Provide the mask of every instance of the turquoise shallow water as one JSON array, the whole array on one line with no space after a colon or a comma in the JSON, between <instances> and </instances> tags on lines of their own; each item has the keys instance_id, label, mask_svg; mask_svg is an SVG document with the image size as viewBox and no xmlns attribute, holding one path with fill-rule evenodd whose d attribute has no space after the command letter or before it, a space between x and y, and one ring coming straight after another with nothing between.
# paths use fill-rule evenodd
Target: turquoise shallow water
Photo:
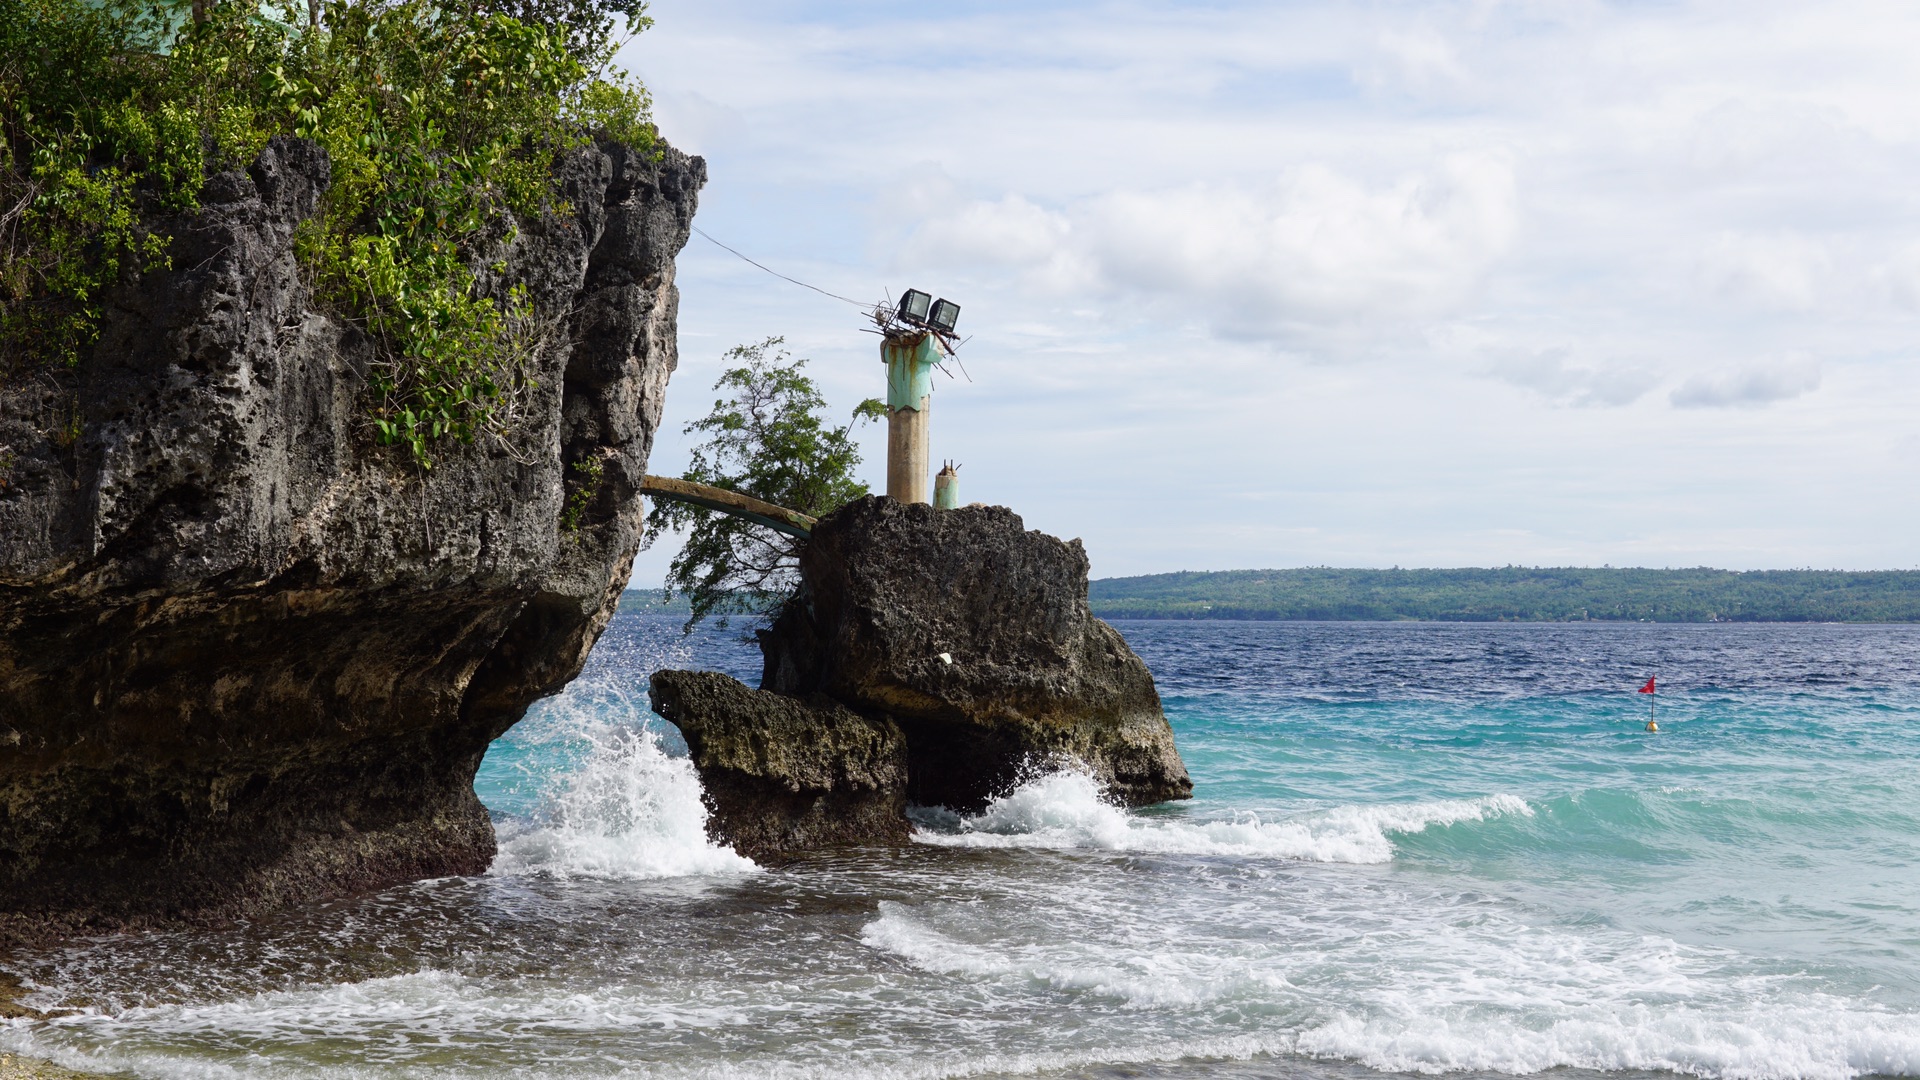
<instances>
[{"instance_id":1,"label":"turquoise shallow water","mask_svg":"<svg viewBox=\"0 0 1920 1080\"><path fill-rule=\"evenodd\" d=\"M1920 700L1912 681L1915 637L1908 628L1740 626L1674 627L1223 627L1194 633L1176 624L1136 625L1135 642L1171 674L1198 667L1187 658L1259 641L1283 664L1290 648L1316 655L1321 682L1275 691L1257 659L1245 679L1173 678L1168 699L1191 769L1210 778L1194 804L1282 815L1306 807L1511 794L1530 809L1469 828L1432 828L1395 837L1395 869L1455 881L1479 881L1572 920L1619 926L1734 949L1823 972L1889 1002L1914 1003L1920 980ZM1656 737L1643 732L1645 698L1630 692L1655 669L1665 670ZM1389 646L1390 657L1324 654L1329 637L1361 654Z\"/></svg>"},{"instance_id":2,"label":"turquoise shallow water","mask_svg":"<svg viewBox=\"0 0 1920 1080\"><path fill-rule=\"evenodd\" d=\"M705 840L698 787L672 732L644 709L645 676L659 666L716 667L753 681L758 657L727 633L677 637L672 620L621 615L581 681L495 745L477 784L501 828L501 854L489 875L421 884L239 928L89 942L10 964L57 1019L0 1024L0 1046L143 1076L1066 1076L1693 1075L1764 1080L1920 1073L1920 627L1121 623L1153 669L1197 788L1194 801L1127 813L1107 805L1089 778L1069 772L1039 776L970 820L926 807L915 845L900 851L850 851L766 871ZM1661 734L1647 735L1640 682L1657 671Z\"/></svg>"}]
</instances>

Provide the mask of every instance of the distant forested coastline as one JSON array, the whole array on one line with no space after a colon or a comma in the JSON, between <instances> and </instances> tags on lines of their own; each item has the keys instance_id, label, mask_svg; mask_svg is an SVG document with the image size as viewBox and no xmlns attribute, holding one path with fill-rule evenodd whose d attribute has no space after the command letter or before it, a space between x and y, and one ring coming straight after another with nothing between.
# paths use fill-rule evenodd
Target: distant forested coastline
<instances>
[{"instance_id":1,"label":"distant forested coastline","mask_svg":"<svg viewBox=\"0 0 1920 1080\"><path fill-rule=\"evenodd\" d=\"M685 595L677 594L670 600L666 599L664 589L641 589L629 588L623 592L619 606L620 610L654 614L687 615L691 613L690 601Z\"/></svg>"},{"instance_id":2,"label":"distant forested coastline","mask_svg":"<svg viewBox=\"0 0 1920 1080\"><path fill-rule=\"evenodd\" d=\"M1099 618L1220 619L1323 621L1423 621L1920 622L1920 571L1775 570L1738 572L1703 568L1686 569L1505 567L1489 569L1351 569L1317 568L1174 573L1093 580L1090 584L1091 609ZM683 616L690 610L684 595L666 602L660 589L628 589L621 599L622 610Z\"/></svg>"},{"instance_id":3,"label":"distant forested coastline","mask_svg":"<svg viewBox=\"0 0 1920 1080\"><path fill-rule=\"evenodd\" d=\"M1089 588L1093 612L1103 618L1314 620L1769 622L1920 622L1920 571L1870 571L1780 570L1739 572L1701 568L1686 569L1505 567L1488 569L1351 569L1315 568L1173 573L1094 580Z\"/></svg>"}]
</instances>

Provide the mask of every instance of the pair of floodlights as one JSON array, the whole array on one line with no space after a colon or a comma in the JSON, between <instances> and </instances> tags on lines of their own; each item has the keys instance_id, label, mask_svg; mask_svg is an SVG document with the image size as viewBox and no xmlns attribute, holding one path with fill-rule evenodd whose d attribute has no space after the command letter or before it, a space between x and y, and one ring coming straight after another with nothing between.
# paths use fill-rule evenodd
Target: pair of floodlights
<instances>
[{"instance_id":1,"label":"pair of floodlights","mask_svg":"<svg viewBox=\"0 0 1920 1080\"><path fill-rule=\"evenodd\" d=\"M943 298L936 300L928 293L910 288L902 296L896 309L897 317L908 324L927 328L945 336L954 332L960 310L960 306Z\"/></svg>"}]
</instances>

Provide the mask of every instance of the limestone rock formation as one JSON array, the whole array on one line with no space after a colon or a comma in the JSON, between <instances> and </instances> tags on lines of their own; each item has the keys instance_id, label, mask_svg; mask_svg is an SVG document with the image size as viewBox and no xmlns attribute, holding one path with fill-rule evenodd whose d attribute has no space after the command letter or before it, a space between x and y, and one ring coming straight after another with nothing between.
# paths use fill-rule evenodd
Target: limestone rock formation
<instances>
[{"instance_id":1,"label":"limestone rock formation","mask_svg":"<svg viewBox=\"0 0 1920 1080\"><path fill-rule=\"evenodd\" d=\"M713 837L756 861L838 844L899 844L909 839L906 812L907 747L899 727L885 718L866 718L822 697L809 702L748 687L727 676L711 672L665 671L654 674L650 689L654 710L680 728L702 781Z\"/></svg>"},{"instance_id":2,"label":"limestone rock formation","mask_svg":"<svg viewBox=\"0 0 1920 1080\"><path fill-rule=\"evenodd\" d=\"M1088 560L1081 544L1029 530L1011 509L980 506L949 510L867 496L820 520L801 558L802 585L794 603L760 636L765 661L761 688L796 697L823 695L865 716L890 718L907 736L910 800L973 812L1028 770L1071 757L1092 770L1115 799L1134 806L1191 796L1191 786L1148 670L1116 631L1090 614L1087 600Z\"/></svg>"},{"instance_id":3,"label":"limestone rock formation","mask_svg":"<svg viewBox=\"0 0 1920 1080\"><path fill-rule=\"evenodd\" d=\"M97 349L85 363L0 387L0 935L181 916L233 914L424 876L482 871L495 851L492 827L470 784L488 742L575 675L614 610L638 545L638 490L676 355L674 257L686 241L706 165L668 148L658 157L611 144L574 151L560 163L565 210L504 230L489 288L527 287L546 338L528 391L499 436L443 450L430 473L372 439L363 392L372 350L353 325L315 309L291 251L292 236L330 179L327 159L311 143L278 139L247 169L210 178L195 216L171 222L173 270L151 273L113 296ZM598 461L598 481L574 464ZM561 522L570 498L585 511Z\"/></svg>"}]
</instances>

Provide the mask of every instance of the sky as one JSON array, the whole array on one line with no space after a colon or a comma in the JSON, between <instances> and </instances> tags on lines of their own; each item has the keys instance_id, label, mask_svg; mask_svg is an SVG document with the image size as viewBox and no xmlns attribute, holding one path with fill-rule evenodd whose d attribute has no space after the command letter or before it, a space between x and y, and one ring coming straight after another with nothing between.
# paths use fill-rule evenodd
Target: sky
<instances>
[{"instance_id":1,"label":"sky","mask_svg":"<svg viewBox=\"0 0 1920 1080\"><path fill-rule=\"evenodd\" d=\"M935 380L931 456L960 463L961 499L1012 506L1032 528L1085 541L1096 577L1227 568L1539 565L1920 568L1920 69L1920 4L1717 2L793 3L770 0L654 0L655 25L621 54L652 91L662 135L710 165L696 226L768 266L832 293L871 303L913 286L960 303L964 374ZM884 371L859 307L780 281L697 235L679 258L680 354L650 472L678 474L728 348L779 334L819 381L836 415L884 389ZM667 537L637 560L634 585L658 586L677 544ZM884 428L867 425L862 479L884 490Z\"/></svg>"}]
</instances>

